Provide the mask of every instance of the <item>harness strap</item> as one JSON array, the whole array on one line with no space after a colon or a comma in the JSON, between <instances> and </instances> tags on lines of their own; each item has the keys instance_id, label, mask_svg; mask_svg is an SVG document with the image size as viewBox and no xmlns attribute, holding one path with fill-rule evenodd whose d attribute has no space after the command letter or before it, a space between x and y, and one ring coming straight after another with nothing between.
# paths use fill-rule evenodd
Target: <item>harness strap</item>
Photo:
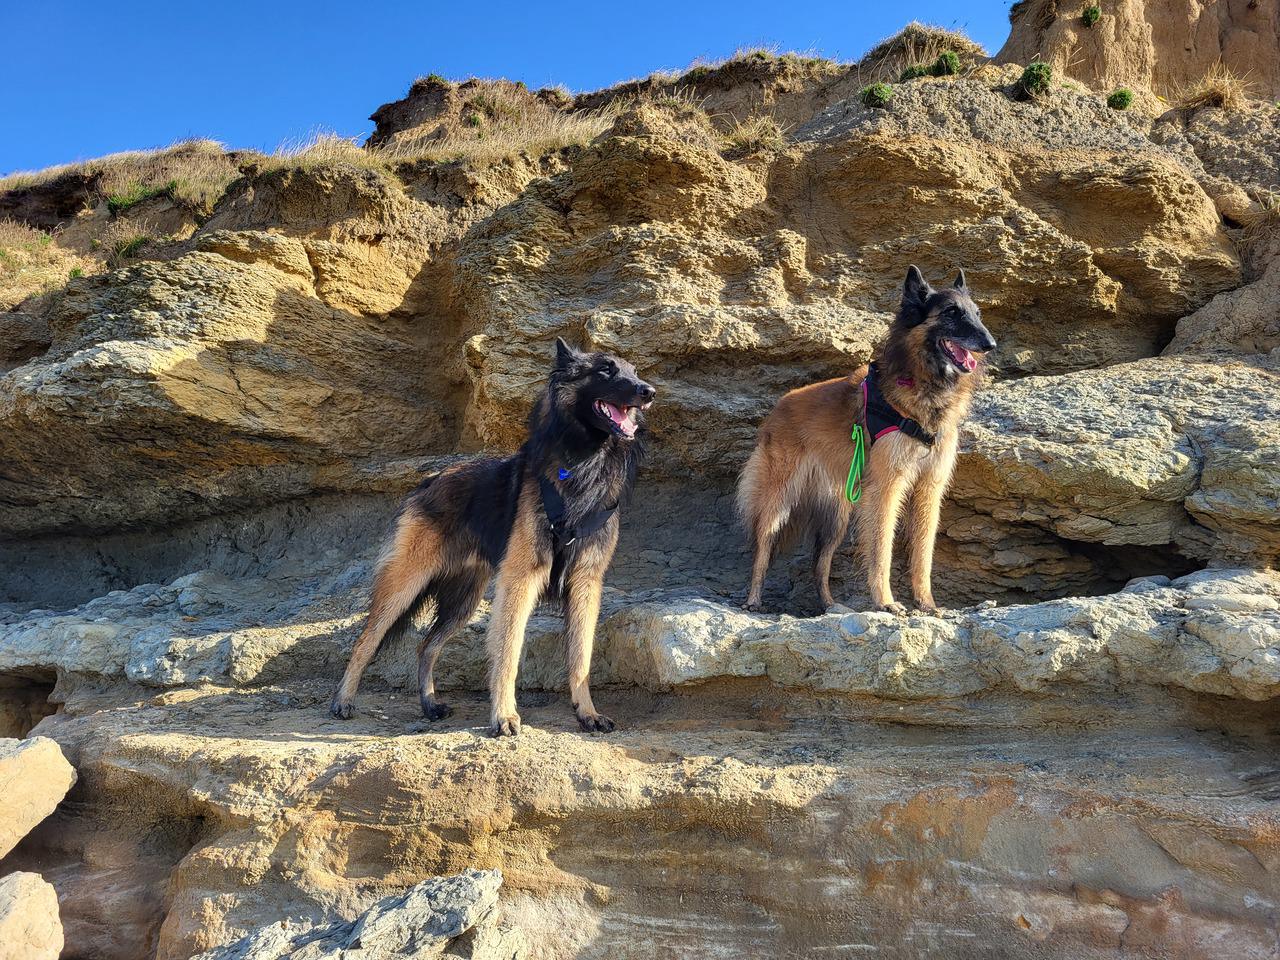
<instances>
[{"instance_id":1,"label":"harness strap","mask_svg":"<svg viewBox=\"0 0 1280 960\"><path fill-rule=\"evenodd\" d=\"M862 492L861 482L866 463L867 451L877 439L891 432L900 431L930 447L935 443L935 437L914 420L901 415L887 400L879 388L877 367L874 362L869 365L868 375L862 382L864 419L862 423L854 423L851 434L854 449L845 486L845 497L851 503L858 503Z\"/></svg>"},{"instance_id":2,"label":"harness strap","mask_svg":"<svg viewBox=\"0 0 1280 960\"><path fill-rule=\"evenodd\" d=\"M903 415L890 404L879 387L879 373L876 363L869 364L868 374L862 384L864 403L864 417L868 434L868 446L873 445L876 440L890 432L901 431L929 447L934 446L935 436L923 428L918 422Z\"/></svg>"},{"instance_id":3,"label":"harness strap","mask_svg":"<svg viewBox=\"0 0 1280 960\"><path fill-rule=\"evenodd\" d=\"M572 544L577 540L595 533L606 525L618 509L618 503L589 512L573 527L567 526L567 505L559 490L547 477L539 475L538 480L542 504L550 526L553 538L553 545L557 551Z\"/></svg>"}]
</instances>

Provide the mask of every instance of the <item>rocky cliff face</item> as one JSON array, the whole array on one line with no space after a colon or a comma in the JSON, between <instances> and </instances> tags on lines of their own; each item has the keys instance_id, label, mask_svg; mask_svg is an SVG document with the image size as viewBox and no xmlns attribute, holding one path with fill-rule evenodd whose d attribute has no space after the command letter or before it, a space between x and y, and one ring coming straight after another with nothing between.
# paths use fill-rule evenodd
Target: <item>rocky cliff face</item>
<instances>
[{"instance_id":1,"label":"rocky cliff face","mask_svg":"<svg viewBox=\"0 0 1280 960\"><path fill-rule=\"evenodd\" d=\"M1011 35L997 56L999 62L1025 63L1035 59L1045 60L1072 77L1090 85L1109 89L1127 84L1167 93L1197 81L1218 63L1248 79L1261 99L1280 97L1280 5L1274 0L1209 0L1116 0L1100 4L1101 18L1090 27L1081 16L1088 3L1069 3L1058 0L1020 0L1010 9Z\"/></svg>"},{"instance_id":2,"label":"rocky cliff face","mask_svg":"<svg viewBox=\"0 0 1280 960\"><path fill-rule=\"evenodd\" d=\"M889 956L1274 957L1280 863L1275 724L1280 682L1280 426L1273 108L1266 104L1153 118L1116 112L1091 93L1056 87L1047 100L1018 100L1005 66L897 84L887 110L862 106L851 69L754 57L695 76L715 118L666 80L576 98L427 80L379 111L372 145L331 156L247 161L217 201L195 214L171 194L144 201L175 227L142 257L13 304L0 387L0 733L55 738L80 776L68 802L5 857L3 868L39 872L57 888L69 957L331 956L400 900L388 931L431 926L428 879L481 869L468 923L422 947L446 956L604 957L798 955L867 946ZM383 651L346 726L322 709L362 620L372 561L394 503L427 468L518 443L557 336L626 355L658 390L650 455L607 587L594 675L621 731L606 739L571 732L555 612L534 617L521 679L528 732L513 744L483 739L483 614L445 654L441 672L459 712L439 726L421 722L410 688L413 639ZM774 572L764 616L739 609L747 558L731 515L732 485L760 420L784 390L864 363L889 321L907 263L939 278L962 266L1001 348L967 429L938 547L939 616L868 614L850 556L836 573L847 608L815 616L802 558ZM458 149L460 128L491 122L514 102L525 121L598 126L586 144L448 159L412 150ZM4 208L55 216L62 186L27 187ZM140 215L99 211L65 224L58 244ZM414 955L398 931L379 955ZM777 135L745 137L751 116Z\"/></svg>"}]
</instances>

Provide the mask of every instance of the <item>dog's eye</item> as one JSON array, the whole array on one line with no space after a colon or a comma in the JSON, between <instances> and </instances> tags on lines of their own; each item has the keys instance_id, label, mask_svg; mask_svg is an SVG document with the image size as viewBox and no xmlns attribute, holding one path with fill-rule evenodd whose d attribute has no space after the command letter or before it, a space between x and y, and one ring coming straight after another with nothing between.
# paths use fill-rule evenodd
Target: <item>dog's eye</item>
<instances>
[{"instance_id":1,"label":"dog's eye","mask_svg":"<svg viewBox=\"0 0 1280 960\"><path fill-rule=\"evenodd\" d=\"M617 375L618 369L614 364L608 364L597 369L597 373L601 376L607 379L611 379Z\"/></svg>"}]
</instances>

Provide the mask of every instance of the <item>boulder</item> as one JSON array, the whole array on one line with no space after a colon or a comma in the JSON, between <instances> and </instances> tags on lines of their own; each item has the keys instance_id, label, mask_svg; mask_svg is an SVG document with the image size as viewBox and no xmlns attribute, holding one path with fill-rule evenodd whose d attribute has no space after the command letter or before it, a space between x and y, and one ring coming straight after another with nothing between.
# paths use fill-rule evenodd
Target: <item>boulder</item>
<instances>
[{"instance_id":1,"label":"boulder","mask_svg":"<svg viewBox=\"0 0 1280 960\"><path fill-rule=\"evenodd\" d=\"M492 918L502 880L500 870L468 870L456 876L426 880L402 893L382 898L353 921L319 927L282 922L254 932L230 944L201 953L195 960L337 960L358 955L363 960L425 960L437 957L476 960L518 960L526 954L517 932L500 926Z\"/></svg>"},{"instance_id":2,"label":"boulder","mask_svg":"<svg viewBox=\"0 0 1280 960\"><path fill-rule=\"evenodd\" d=\"M1280 360L1274 356L1212 357L1182 353L1055 378L1029 378L996 386L979 397L950 495L956 508L946 527L947 537L972 546L965 555L993 575L1014 577L1029 557L1000 556L1006 528L1035 530L1065 543L1152 547L1168 544L1192 559L1267 565L1280 555L1280 474L1270 453L1279 439ZM981 516L985 523L968 523L965 515Z\"/></svg>"},{"instance_id":3,"label":"boulder","mask_svg":"<svg viewBox=\"0 0 1280 960\"><path fill-rule=\"evenodd\" d=\"M52 813L76 780L76 772L63 756L58 744L52 740L40 736L24 740L0 739L0 797L4 798L0 811L0 857L4 856L37 825Z\"/></svg>"},{"instance_id":4,"label":"boulder","mask_svg":"<svg viewBox=\"0 0 1280 960\"><path fill-rule=\"evenodd\" d=\"M14 872L0 879L0 956L7 960L57 960L64 947L63 929L60 921L57 895L54 887L34 873Z\"/></svg>"}]
</instances>

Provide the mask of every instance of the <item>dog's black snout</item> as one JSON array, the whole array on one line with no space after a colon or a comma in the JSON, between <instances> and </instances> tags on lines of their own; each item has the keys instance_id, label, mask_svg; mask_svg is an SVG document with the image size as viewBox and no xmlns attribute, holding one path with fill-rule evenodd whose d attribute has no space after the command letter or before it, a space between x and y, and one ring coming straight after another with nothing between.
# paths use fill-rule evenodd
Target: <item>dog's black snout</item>
<instances>
[{"instance_id":1,"label":"dog's black snout","mask_svg":"<svg viewBox=\"0 0 1280 960\"><path fill-rule=\"evenodd\" d=\"M640 382L636 388L637 395L646 403L652 401L656 394L656 389L651 385L645 382Z\"/></svg>"},{"instance_id":2,"label":"dog's black snout","mask_svg":"<svg viewBox=\"0 0 1280 960\"><path fill-rule=\"evenodd\" d=\"M985 353L996 349L997 344L993 337L988 333L983 337L984 345L982 348Z\"/></svg>"}]
</instances>

